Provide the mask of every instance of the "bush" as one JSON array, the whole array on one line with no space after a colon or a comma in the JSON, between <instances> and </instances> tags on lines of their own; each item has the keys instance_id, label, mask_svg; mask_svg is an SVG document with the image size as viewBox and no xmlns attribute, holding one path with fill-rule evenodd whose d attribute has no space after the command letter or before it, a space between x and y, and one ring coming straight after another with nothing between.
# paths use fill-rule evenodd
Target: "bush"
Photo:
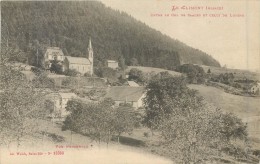
<instances>
[{"instance_id":1,"label":"bush","mask_svg":"<svg viewBox=\"0 0 260 164\"><path fill-rule=\"evenodd\" d=\"M128 79L131 80L132 80L140 84L144 84L146 82L145 75L142 71L136 68L132 68L129 72L129 76Z\"/></svg>"},{"instance_id":2,"label":"bush","mask_svg":"<svg viewBox=\"0 0 260 164\"><path fill-rule=\"evenodd\" d=\"M50 63L52 63L50 69L51 72L54 72L58 74L62 74L63 73L62 68L62 64L56 60L54 60Z\"/></svg>"},{"instance_id":3,"label":"bush","mask_svg":"<svg viewBox=\"0 0 260 164\"><path fill-rule=\"evenodd\" d=\"M69 69L65 71L64 72L63 74L67 76L70 76L75 77L79 75L80 75L80 73L74 69Z\"/></svg>"},{"instance_id":4,"label":"bush","mask_svg":"<svg viewBox=\"0 0 260 164\"><path fill-rule=\"evenodd\" d=\"M31 70L36 76L38 76L44 72L45 71L37 67L32 67Z\"/></svg>"},{"instance_id":5,"label":"bush","mask_svg":"<svg viewBox=\"0 0 260 164\"><path fill-rule=\"evenodd\" d=\"M55 83L53 79L47 77L47 74L44 72L43 71L40 75L35 77L32 81L32 82L34 86L34 87L41 88L53 88L55 87Z\"/></svg>"},{"instance_id":6,"label":"bush","mask_svg":"<svg viewBox=\"0 0 260 164\"><path fill-rule=\"evenodd\" d=\"M66 87L73 88L77 85L78 82L75 78L71 77L66 77L68 78L64 78L62 81L62 85Z\"/></svg>"},{"instance_id":7,"label":"bush","mask_svg":"<svg viewBox=\"0 0 260 164\"><path fill-rule=\"evenodd\" d=\"M107 78L108 82L111 84L116 83L114 82L118 82L117 71L111 68L107 67L98 67L100 68L95 68L94 71L97 76L103 78Z\"/></svg>"},{"instance_id":8,"label":"bush","mask_svg":"<svg viewBox=\"0 0 260 164\"><path fill-rule=\"evenodd\" d=\"M90 73L85 73L84 76L87 77L92 77Z\"/></svg>"}]
</instances>

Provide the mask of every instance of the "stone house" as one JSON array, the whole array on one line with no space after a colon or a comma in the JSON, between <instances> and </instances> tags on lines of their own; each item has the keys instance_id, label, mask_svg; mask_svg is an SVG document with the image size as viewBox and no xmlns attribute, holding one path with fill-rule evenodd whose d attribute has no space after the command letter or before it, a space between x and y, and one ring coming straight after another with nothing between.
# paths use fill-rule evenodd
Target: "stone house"
<instances>
[{"instance_id":1,"label":"stone house","mask_svg":"<svg viewBox=\"0 0 260 164\"><path fill-rule=\"evenodd\" d=\"M114 69L118 68L118 62L113 60L107 60L107 67Z\"/></svg>"}]
</instances>

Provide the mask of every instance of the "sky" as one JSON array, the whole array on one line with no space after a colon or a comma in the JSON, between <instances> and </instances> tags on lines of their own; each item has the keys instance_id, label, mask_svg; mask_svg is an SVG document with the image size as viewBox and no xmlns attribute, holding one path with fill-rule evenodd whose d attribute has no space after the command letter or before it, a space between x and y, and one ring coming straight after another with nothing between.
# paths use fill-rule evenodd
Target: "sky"
<instances>
[{"instance_id":1,"label":"sky","mask_svg":"<svg viewBox=\"0 0 260 164\"><path fill-rule=\"evenodd\" d=\"M210 0L206 1L194 0L101 0L105 5L114 9L123 11L151 27L173 38L185 43L190 46L201 50L218 60L222 66L226 65L228 68L245 69L249 70L260 71L260 1L256 0L215 0L217 1ZM178 9L173 10L173 6Z\"/></svg>"}]
</instances>

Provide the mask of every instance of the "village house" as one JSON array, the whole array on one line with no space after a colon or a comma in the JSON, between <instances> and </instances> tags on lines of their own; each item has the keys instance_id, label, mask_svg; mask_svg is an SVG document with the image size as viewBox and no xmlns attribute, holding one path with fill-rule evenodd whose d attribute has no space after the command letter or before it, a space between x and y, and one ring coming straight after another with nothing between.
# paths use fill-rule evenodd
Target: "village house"
<instances>
[{"instance_id":1,"label":"village house","mask_svg":"<svg viewBox=\"0 0 260 164\"><path fill-rule=\"evenodd\" d=\"M64 60L64 55L62 50L58 47L48 47L44 55L45 61L47 60L49 61L53 60L62 61Z\"/></svg>"},{"instance_id":2,"label":"village house","mask_svg":"<svg viewBox=\"0 0 260 164\"><path fill-rule=\"evenodd\" d=\"M53 104L50 105L52 109L47 109L53 111L52 113L52 117L64 117L68 115L69 113L70 112L66 111L67 102L70 100L74 99L72 98L77 98L77 95L73 93L65 93L59 92L55 93L51 93L46 96L46 100Z\"/></svg>"},{"instance_id":3,"label":"village house","mask_svg":"<svg viewBox=\"0 0 260 164\"><path fill-rule=\"evenodd\" d=\"M56 60L60 62L62 62L63 61L65 57L62 50L58 47L48 47L44 55L45 63L49 63L45 66L48 68L52 67L51 66L51 63L50 62L54 60ZM38 50L37 53L36 55L38 55Z\"/></svg>"},{"instance_id":4,"label":"village house","mask_svg":"<svg viewBox=\"0 0 260 164\"><path fill-rule=\"evenodd\" d=\"M107 60L107 67L114 69L118 68L118 62L113 60Z\"/></svg>"},{"instance_id":5,"label":"village house","mask_svg":"<svg viewBox=\"0 0 260 164\"><path fill-rule=\"evenodd\" d=\"M259 94L260 88L260 83L259 82L255 84L250 88L250 92L254 94Z\"/></svg>"},{"instance_id":6,"label":"village house","mask_svg":"<svg viewBox=\"0 0 260 164\"><path fill-rule=\"evenodd\" d=\"M109 88L107 93L105 97L113 99L115 101L115 105L118 106L122 103L125 103L130 104L136 109L143 107L143 99L145 96L145 89L144 87L140 87L122 86L114 86Z\"/></svg>"}]
</instances>

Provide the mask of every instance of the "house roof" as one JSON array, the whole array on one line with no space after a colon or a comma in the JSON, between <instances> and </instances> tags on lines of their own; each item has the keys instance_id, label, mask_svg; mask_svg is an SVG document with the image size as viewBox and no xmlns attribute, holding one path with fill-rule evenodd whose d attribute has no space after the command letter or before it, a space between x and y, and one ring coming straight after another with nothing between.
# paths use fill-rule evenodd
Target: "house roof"
<instances>
[{"instance_id":1,"label":"house roof","mask_svg":"<svg viewBox=\"0 0 260 164\"><path fill-rule=\"evenodd\" d=\"M127 81L128 85L134 87L138 87L139 85L134 81Z\"/></svg>"},{"instance_id":2,"label":"house roof","mask_svg":"<svg viewBox=\"0 0 260 164\"><path fill-rule=\"evenodd\" d=\"M78 64L88 64L88 65L92 63L88 60L90 59L80 57L76 57L66 56L66 57L69 62L69 63Z\"/></svg>"},{"instance_id":3,"label":"house roof","mask_svg":"<svg viewBox=\"0 0 260 164\"><path fill-rule=\"evenodd\" d=\"M108 63L117 63L117 61L111 60L107 60Z\"/></svg>"},{"instance_id":4,"label":"house roof","mask_svg":"<svg viewBox=\"0 0 260 164\"><path fill-rule=\"evenodd\" d=\"M68 99L72 98L76 98L78 96L76 94L72 93L61 93L60 91L59 95L63 98L70 98Z\"/></svg>"},{"instance_id":5,"label":"house roof","mask_svg":"<svg viewBox=\"0 0 260 164\"><path fill-rule=\"evenodd\" d=\"M116 101L125 101L130 102L128 101L134 102L138 101L143 95L145 91L145 89L144 87L140 87L122 86L116 86L109 88L108 92L105 97L110 98L111 98Z\"/></svg>"},{"instance_id":6,"label":"house roof","mask_svg":"<svg viewBox=\"0 0 260 164\"><path fill-rule=\"evenodd\" d=\"M57 55L64 56L63 51L58 47L47 47L46 54L45 52L46 56L48 54Z\"/></svg>"}]
</instances>

